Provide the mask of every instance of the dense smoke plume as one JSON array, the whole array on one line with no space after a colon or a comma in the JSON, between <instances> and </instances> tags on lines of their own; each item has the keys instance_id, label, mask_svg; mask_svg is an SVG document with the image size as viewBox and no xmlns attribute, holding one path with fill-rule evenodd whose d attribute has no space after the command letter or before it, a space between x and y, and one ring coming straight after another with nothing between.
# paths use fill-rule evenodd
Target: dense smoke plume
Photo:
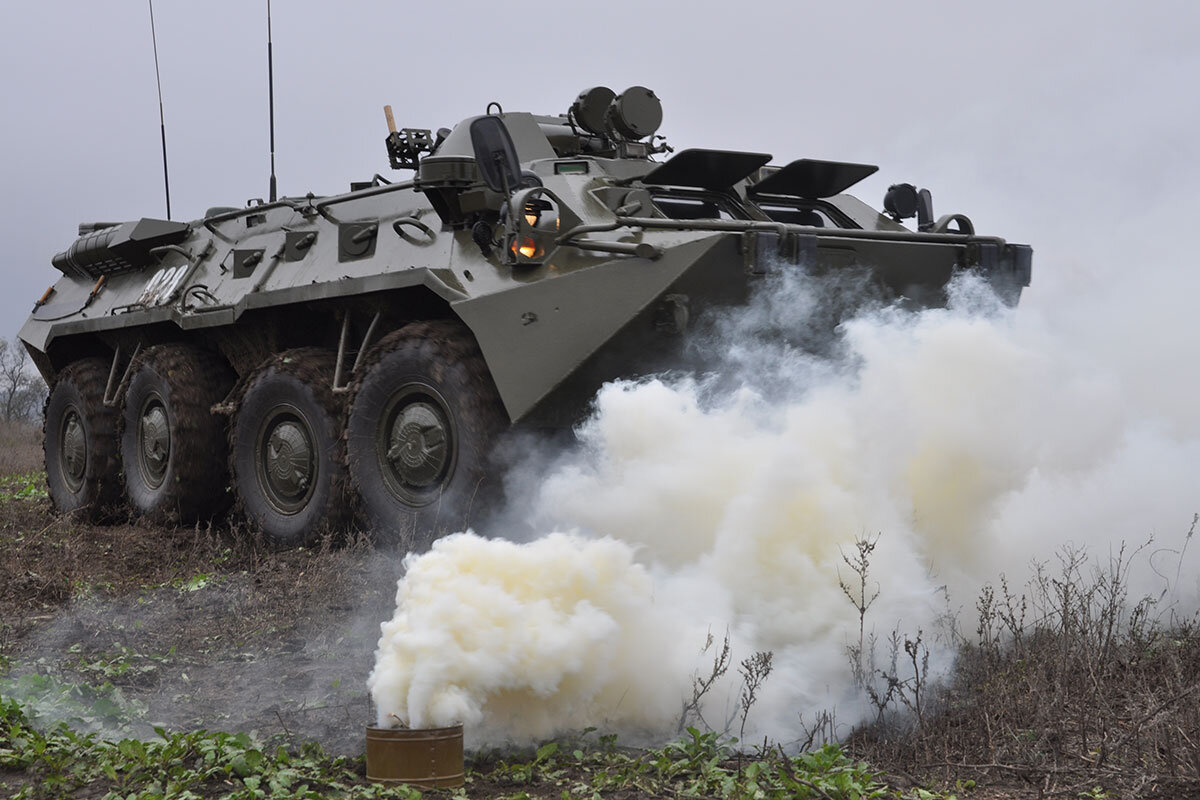
<instances>
[{"instance_id":1,"label":"dense smoke plume","mask_svg":"<svg viewBox=\"0 0 1200 800\"><path fill-rule=\"evenodd\" d=\"M860 643L859 614L846 592L877 596L865 615L866 638L923 634L934 676L952 667L953 651L944 636L949 619L968 618L980 587L1005 575L1019 587L1034 561L1048 561L1066 544L1082 545L1101 564L1122 544L1156 543L1141 553L1131 577L1134 594L1167 595L1177 611L1195 609L1198 569L1183 539L1200 501L1200 432L1189 404L1161 394L1195 384L1196 338L1164 341L1182 372L1155 371L1156 387L1130 379L1146 370L1134 348L1103 347L1112 315L1058 319L1033 304L1006 310L980 282L964 278L951 285L949 308L915 312L847 300L847 287L781 271L766 282L749 308L703 321L693 345L719 355L710 374L666 376L603 386L572 454L538 458L513 471L513 514L500 534L524 545L465 534L440 541L429 555L409 558L395 618L384 625L371 687L381 724L439 725L463 721L475 742L527 741L590 725L661 738L676 732L684 705L728 634L734 663L697 708L707 725L738 731L739 661L761 651L773 653L773 668L749 717L745 736L791 741L820 710L835 710L842 724L861 720L869 707L846 654ZM856 540L877 537L865 586L849 566Z\"/></svg>"}]
</instances>

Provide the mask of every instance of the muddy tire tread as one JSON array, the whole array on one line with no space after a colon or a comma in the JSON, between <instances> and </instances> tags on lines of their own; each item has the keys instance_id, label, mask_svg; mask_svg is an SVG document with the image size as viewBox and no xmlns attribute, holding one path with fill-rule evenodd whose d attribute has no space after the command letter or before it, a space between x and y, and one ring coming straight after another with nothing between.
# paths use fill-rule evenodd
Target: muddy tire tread
<instances>
[{"instance_id":1,"label":"muddy tire tread","mask_svg":"<svg viewBox=\"0 0 1200 800\"><path fill-rule=\"evenodd\" d=\"M116 407L105 406L103 402L108 381L109 366L101 358L85 358L70 364L60 372L48 392L43 408L43 447L46 470L47 489L53 503L60 512L74 512L94 521L109 515L120 503L122 490L117 430L119 415ZM83 506L65 510L55 495L57 490L50 480L50 458L48 449L58 436L49 430L49 411L55 390L65 382L72 383L80 396L95 444L108 446L90 447L85 482L91 497Z\"/></svg>"},{"instance_id":2,"label":"muddy tire tread","mask_svg":"<svg viewBox=\"0 0 1200 800\"><path fill-rule=\"evenodd\" d=\"M323 347L302 347L288 350L271 357L245 378L236 397L228 431L228 469L233 486L237 484L236 458L238 442L237 425L238 416L245 398L267 374L285 373L301 380L311 388L313 396L328 416L336 422L338 433L329 444L336 448L329 462L341 468L334 473L330 494L321 515L322 525L309 532L303 541L273 543L283 546L300 545L321 533L343 531L353 517L354 508L345 469L344 440L344 404L340 397L332 391L332 379L336 364L336 355ZM244 518L251 516L242 497L235 492L234 513Z\"/></svg>"},{"instance_id":3,"label":"muddy tire tread","mask_svg":"<svg viewBox=\"0 0 1200 800\"><path fill-rule=\"evenodd\" d=\"M172 459L173 482L166 492L168 498L155 509L142 515L150 521L161 523L187 521L214 516L226 510L230 503L226 465L224 420L211 412L212 405L229 391L235 378L231 368L219 355L188 344L165 344L143 350L130 373L135 376L143 366L149 366L172 386L171 403L175 424L171 431L172 442L187 446L186 457ZM118 442L124 436L125 416L123 412L119 417Z\"/></svg>"},{"instance_id":4,"label":"muddy tire tread","mask_svg":"<svg viewBox=\"0 0 1200 800\"><path fill-rule=\"evenodd\" d=\"M365 379L380 362L395 353L411 349L414 360L430 365L429 377L444 383L451 372L458 372L457 379L449 382L481 389L460 397L469 422L475 424L474 437L491 442L510 425L482 353L472 333L461 323L455 320L429 320L412 322L383 336L364 356L349 387L347 404L347 423L344 427L344 437L348 438L350 426L348 417ZM433 541L423 534L415 534L413 541L405 543L417 550L426 548ZM346 454L348 471L353 475L347 441ZM416 511L419 527L422 514ZM367 519L377 527L380 521ZM361 501L365 512L370 505Z\"/></svg>"}]
</instances>

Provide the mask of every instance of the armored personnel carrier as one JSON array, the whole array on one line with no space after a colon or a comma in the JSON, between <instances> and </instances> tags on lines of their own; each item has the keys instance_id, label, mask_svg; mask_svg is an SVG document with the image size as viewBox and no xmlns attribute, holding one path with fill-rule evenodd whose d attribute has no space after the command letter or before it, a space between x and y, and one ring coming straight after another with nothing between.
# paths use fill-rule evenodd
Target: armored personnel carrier
<instances>
[{"instance_id":1,"label":"armored personnel carrier","mask_svg":"<svg viewBox=\"0 0 1200 800\"><path fill-rule=\"evenodd\" d=\"M888 189L881 213L844 192L877 170L876 166L801 158L776 166L767 153L701 149L674 151L656 134L663 112L653 91L635 86L620 94L599 86L581 93L564 116L504 112L497 104L447 130L396 129L389 107L386 147L392 169L413 171L412 180L394 183L378 175L340 195L291 197L210 211L193 222L152 219L81 224L78 239L51 261L63 276L38 302L19 335L51 389L45 412L45 458L50 497L59 511L98 514L123 502L145 517L194 519L222 512L231 504L275 542L298 543L322 528L343 526L360 510L377 529L397 532L416 547L437 532L464 527L487 485L497 482L487 459L494 438L513 423L567 424L604 380L661 366L705 307L742 302L763 277L780 270L866 270L881 293L918 306L945 303L944 287L958 270L977 271L1011 304L1030 278L1031 248L977 233L963 214L934 218L930 192L902 183Z\"/></svg>"}]
</instances>

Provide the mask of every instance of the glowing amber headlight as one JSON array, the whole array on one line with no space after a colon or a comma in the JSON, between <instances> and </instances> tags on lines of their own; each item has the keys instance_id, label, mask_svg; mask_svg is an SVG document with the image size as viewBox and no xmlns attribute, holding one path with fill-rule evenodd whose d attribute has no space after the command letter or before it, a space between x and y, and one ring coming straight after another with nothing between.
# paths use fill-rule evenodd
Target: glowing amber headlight
<instances>
[{"instance_id":1,"label":"glowing amber headlight","mask_svg":"<svg viewBox=\"0 0 1200 800\"><path fill-rule=\"evenodd\" d=\"M531 259L539 255L541 251L534 240L529 238L522 239L514 239L512 249L515 254L527 259Z\"/></svg>"}]
</instances>

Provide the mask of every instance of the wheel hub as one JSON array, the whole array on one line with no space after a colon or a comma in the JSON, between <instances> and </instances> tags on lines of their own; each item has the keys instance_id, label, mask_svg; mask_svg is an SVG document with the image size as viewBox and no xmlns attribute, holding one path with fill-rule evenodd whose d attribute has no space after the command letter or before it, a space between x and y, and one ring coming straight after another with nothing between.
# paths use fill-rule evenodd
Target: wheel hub
<instances>
[{"instance_id":1,"label":"wheel hub","mask_svg":"<svg viewBox=\"0 0 1200 800\"><path fill-rule=\"evenodd\" d=\"M165 407L159 399L151 397L146 403L139 419L139 460L144 481L152 488L157 488L163 483L168 467L170 452L170 436L169 423Z\"/></svg>"},{"instance_id":2,"label":"wheel hub","mask_svg":"<svg viewBox=\"0 0 1200 800\"><path fill-rule=\"evenodd\" d=\"M448 431L446 421L437 407L427 402L417 401L403 407L393 421L388 441L387 460L403 484L420 489L426 488L435 483L443 476L448 459Z\"/></svg>"},{"instance_id":3,"label":"wheel hub","mask_svg":"<svg viewBox=\"0 0 1200 800\"><path fill-rule=\"evenodd\" d=\"M71 407L64 416L60 436L60 444L61 464L63 476L71 491L77 491L83 485L87 461L87 447L86 436L81 417L75 409Z\"/></svg>"},{"instance_id":4,"label":"wheel hub","mask_svg":"<svg viewBox=\"0 0 1200 800\"><path fill-rule=\"evenodd\" d=\"M456 428L446 402L435 388L423 382L413 381L397 388L388 400L377 424L375 444L379 467L386 487L393 497L408 507L422 507L438 501L455 472L457 459Z\"/></svg>"},{"instance_id":5,"label":"wheel hub","mask_svg":"<svg viewBox=\"0 0 1200 800\"><path fill-rule=\"evenodd\" d=\"M308 427L297 414L284 410L271 416L264 427L259 462L260 476L270 502L282 513L293 514L303 508L310 496L317 467L312 436Z\"/></svg>"}]
</instances>

